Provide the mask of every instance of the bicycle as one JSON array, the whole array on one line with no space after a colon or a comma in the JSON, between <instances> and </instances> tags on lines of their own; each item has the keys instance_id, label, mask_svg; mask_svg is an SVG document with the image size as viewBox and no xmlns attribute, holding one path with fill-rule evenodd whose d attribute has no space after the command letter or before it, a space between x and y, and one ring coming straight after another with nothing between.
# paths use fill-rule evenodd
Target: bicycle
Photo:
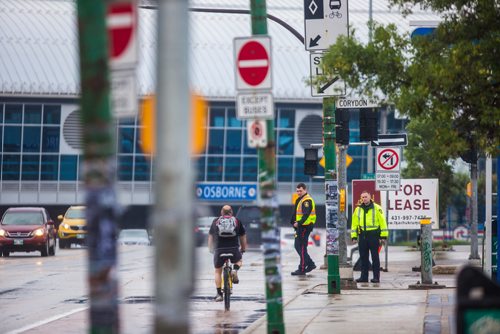
<instances>
[{"instance_id":1,"label":"bicycle","mask_svg":"<svg viewBox=\"0 0 500 334\"><path fill-rule=\"evenodd\" d=\"M233 268L233 264L231 260L234 254L230 252L231 253L221 253L219 256L224 259L224 264L222 270L222 288L225 311L230 311L230 297L232 293L233 283L233 278L232 274ZM245 251L240 252L243 254Z\"/></svg>"},{"instance_id":2,"label":"bicycle","mask_svg":"<svg viewBox=\"0 0 500 334\"><path fill-rule=\"evenodd\" d=\"M230 298L232 291L233 284L232 275L233 266L229 259L234 255L231 253L221 253L220 257L224 258L224 262L222 274L222 278L223 294L225 311L230 311Z\"/></svg>"}]
</instances>

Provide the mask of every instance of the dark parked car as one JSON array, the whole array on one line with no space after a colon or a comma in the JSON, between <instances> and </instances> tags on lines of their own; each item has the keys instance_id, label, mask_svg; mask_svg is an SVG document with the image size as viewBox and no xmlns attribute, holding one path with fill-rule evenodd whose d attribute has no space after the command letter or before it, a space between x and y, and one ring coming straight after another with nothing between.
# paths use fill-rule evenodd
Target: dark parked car
<instances>
[{"instance_id":1,"label":"dark parked car","mask_svg":"<svg viewBox=\"0 0 500 334\"><path fill-rule=\"evenodd\" d=\"M213 216L208 216L206 217L201 217L197 218L196 223L194 228L195 238L195 243L197 247L199 247L207 244L207 240L209 231L212 223L214 219L218 218Z\"/></svg>"},{"instance_id":2,"label":"dark parked car","mask_svg":"<svg viewBox=\"0 0 500 334\"><path fill-rule=\"evenodd\" d=\"M46 209L41 207L19 207L17 208L9 208L4 214L0 223L0 251L4 257L9 256L11 252L25 252L40 251L42 256L55 255L56 241L56 231L54 223Z\"/></svg>"},{"instance_id":3,"label":"dark parked car","mask_svg":"<svg viewBox=\"0 0 500 334\"><path fill-rule=\"evenodd\" d=\"M261 228L261 212L259 206L243 206L238 209L236 218L241 221L244 226L246 230L247 236L247 241L250 248L260 247L262 243Z\"/></svg>"}]
</instances>

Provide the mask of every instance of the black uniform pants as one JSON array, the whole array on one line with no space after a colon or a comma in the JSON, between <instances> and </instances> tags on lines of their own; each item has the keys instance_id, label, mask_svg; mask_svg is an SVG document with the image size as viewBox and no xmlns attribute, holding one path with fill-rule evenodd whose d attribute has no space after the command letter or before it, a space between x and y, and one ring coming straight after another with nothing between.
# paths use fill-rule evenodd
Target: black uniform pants
<instances>
[{"instance_id":1,"label":"black uniform pants","mask_svg":"<svg viewBox=\"0 0 500 334\"><path fill-rule=\"evenodd\" d=\"M299 226L296 231L296 236L294 242L294 247L300 258L300 261L298 269L300 271L305 272L306 268L310 266L315 265L314 261L311 258L308 253L307 246L308 248L309 235L313 229L313 225Z\"/></svg>"},{"instance_id":2,"label":"black uniform pants","mask_svg":"<svg viewBox=\"0 0 500 334\"><path fill-rule=\"evenodd\" d=\"M359 236L359 250L361 261L361 280L368 280L369 262L369 255L371 254L373 274L373 278L380 279L380 262L378 250L379 245L380 230L373 230L371 231L362 231Z\"/></svg>"}]
</instances>

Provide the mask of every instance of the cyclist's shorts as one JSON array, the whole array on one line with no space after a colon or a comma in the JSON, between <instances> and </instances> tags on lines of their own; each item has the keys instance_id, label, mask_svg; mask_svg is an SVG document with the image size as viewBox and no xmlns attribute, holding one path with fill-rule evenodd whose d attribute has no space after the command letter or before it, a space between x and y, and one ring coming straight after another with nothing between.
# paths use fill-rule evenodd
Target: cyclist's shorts
<instances>
[{"instance_id":1,"label":"cyclist's shorts","mask_svg":"<svg viewBox=\"0 0 500 334\"><path fill-rule=\"evenodd\" d=\"M231 263L236 263L242 259L242 255L240 252L238 247L233 248L215 249L214 254L214 267L217 268L221 268L224 264L225 258L220 256L220 254L227 254L231 252L232 256L228 257L230 259Z\"/></svg>"}]
</instances>

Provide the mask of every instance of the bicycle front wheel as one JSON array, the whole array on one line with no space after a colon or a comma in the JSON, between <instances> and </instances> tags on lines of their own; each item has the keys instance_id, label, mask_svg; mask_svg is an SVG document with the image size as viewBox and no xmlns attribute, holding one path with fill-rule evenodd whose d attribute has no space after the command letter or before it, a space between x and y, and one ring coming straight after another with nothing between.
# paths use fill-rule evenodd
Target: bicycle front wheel
<instances>
[{"instance_id":1,"label":"bicycle front wheel","mask_svg":"<svg viewBox=\"0 0 500 334\"><path fill-rule=\"evenodd\" d=\"M228 268L224 268L223 275L223 282L224 280L223 290L224 298L225 310L228 311L230 310L230 302L231 288L231 284L230 280L231 280L230 274L230 270Z\"/></svg>"}]
</instances>

